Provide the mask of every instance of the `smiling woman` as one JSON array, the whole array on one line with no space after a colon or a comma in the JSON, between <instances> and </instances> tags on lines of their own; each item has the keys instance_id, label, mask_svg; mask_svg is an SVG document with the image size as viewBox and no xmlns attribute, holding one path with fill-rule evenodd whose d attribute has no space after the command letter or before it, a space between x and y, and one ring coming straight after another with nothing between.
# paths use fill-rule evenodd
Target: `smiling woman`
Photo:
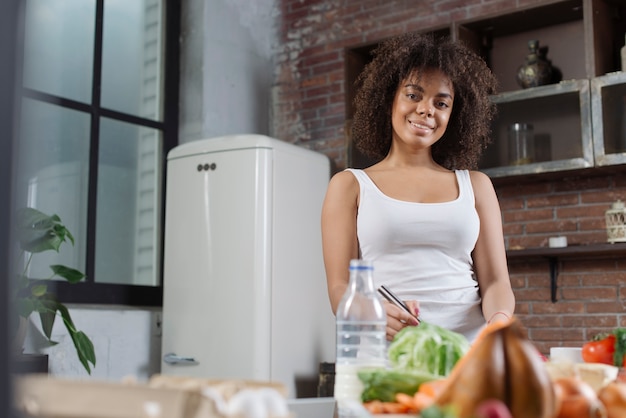
<instances>
[{"instance_id":1,"label":"smiling woman","mask_svg":"<svg viewBox=\"0 0 626 418\"><path fill-rule=\"evenodd\" d=\"M355 145L375 162L364 169L349 168L334 175L328 187L322 214L322 232L328 291L334 312L348 284L348 260L359 258L373 262L375 287L386 286L403 298L411 314L391 304L386 305L387 320L386 335L389 342L406 327L415 325L414 315L428 322L462 334L471 342L487 323L511 318L515 305L507 268L499 204L492 183L486 175L475 170L482 151L489 141L490 124L496 110L489 96L495 92L496 81L483 60L460 43L446 38L437 39L429 35L406 34L384 41L373 53L373 58L358 78L352 134Z\"/></svg>"}]
</instances>

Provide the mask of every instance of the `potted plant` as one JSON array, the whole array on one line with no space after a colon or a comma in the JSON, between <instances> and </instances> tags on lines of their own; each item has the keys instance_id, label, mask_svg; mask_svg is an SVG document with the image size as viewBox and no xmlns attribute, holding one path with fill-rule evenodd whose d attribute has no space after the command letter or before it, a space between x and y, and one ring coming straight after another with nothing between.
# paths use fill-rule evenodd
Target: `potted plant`
<instances>
[{"instance_id":1,"label":"potted plant","mask_svg":"<svg viewBox=\"0 0 626 418\"><path fill-rule=\"evenodd\" d=\"M52 340L51 335L56 316L60 315L76 349L79 360L89 374L91 374L90 364L94 366L96 361L93 343L85 333L76 329L68 309L65 305L59 302L49 287L48 279L61 278L67 280L70 284L80 282L85 276L81 271L62 265L50 265L51 275L46 279L36 280L27 276L31 261L35 254L47 251L59 251L60 246L68 241L74 246L74 237L61 221L58 215L47 215L33 208L21 208L16 214L20 265L24 265L22 273L17 275L17 282L13 291L15 296L16 308L21 322L25 323L32 313L37 312L41 322L41 328L48 341L53 345L58 343Z\"/></svg>"}]
</instances>

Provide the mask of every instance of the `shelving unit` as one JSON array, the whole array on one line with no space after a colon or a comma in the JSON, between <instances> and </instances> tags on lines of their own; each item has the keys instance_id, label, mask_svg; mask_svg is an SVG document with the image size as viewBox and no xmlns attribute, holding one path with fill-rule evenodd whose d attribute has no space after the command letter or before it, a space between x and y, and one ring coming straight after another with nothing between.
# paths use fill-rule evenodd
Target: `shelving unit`
<instances>
[{"instance_id":1,"label":"shelving unit","mask_svg":"<svg viewBox=\"0 0 626 418\"><path fill-rule=\"evenodd\" d=\"M626 243L608 243L606 244L581 245L559 248L533 248L518 250L508 250L506 254L509 261L514 261L534 259L545 259L549 262L550 276L551 298L552 302L556 302L558 272L559 261L565 259L587 259L614 258L626 256Z\"/></svg>"},{"instance_id":2,"label":"shelving unit","mask_svg":"<svg viewBox=\"0 0 626 418\"><path fill-rule=\"evenodd\" d=\"M585 79L564 81L556 84L502 93L491 98L498 106L498 116L491 131L495 141L487 150L482 161L483 171L492 177L496 177L538 173L592 167L594 163L589 88L589 81ZM535 155L532 163L511 166L508 157L508 127L514 123L529 123L533 125Z\"/></svg>"},{"instance_id":3,"label":"shelving unit","mask_svg":"<svg viewBox=\"0 0 626 418\"><path fill-rule=\"evenodd\" d=\"M622 155L607 157L604 153L604 144L609 152L614 142L606 142L600 127L596 128L597 110L601 105L592 108L592 102L602 101L600 88L613 83L613 78L606 79L605 74L621 70L619 51L624 44L624 33L626 29L626 3L614 0L567 0L563 1L546 1L507 13L499 13L482 18L457 23L456 35L483 57L499 80L502 93L492 98L500 110L493 127L493 144L488 148L480 168L492 177L505 177L594 167L598 165L621 164L626 162ZM533 38L548 49L547 57L561 75L562 82L523 90L517 83L515 77L527 54L526 43ZM534 124L536 156L530 164L510 165L507 153L508 145L507 127L518 122Z\"/></svg>"},{"instance_id":4,"label":"shelving unit","mask_svg":"<svg viewBox=\"0 0 626 418\"><path fill-rule=\"evenodd\" d=\"M621 164L626 163L626 72L615 72L591 80L591 100L595 164L599 166Z\"/></svg>"},{"instance_id":5,"label":"shelving unit","mask_svg":"<svg viewBox=\"0 0 626 418\"><path fill-rule=\"evenodd\" d=\"M621 69L620 49L624 45L626 29L626 2L622 0L542 0L524 7L501 10L478 18L453 21L448 27L424 28L423 32L438 35L448 35L463 42L483 57L498 79L501 93L492 98L500 110L493 127L493 142L487 150L480 168L492 177L506 177L581 169L610 165L626 164L626 149L623 153L615 135L626 127L615 127L617 119L626 119L626 75L617 72ZM548 48L547 57L561 75L562 82L524 90L516 82L517 69L526 61L528 40L539 40L540 45ZM369 53L377 44L349 48L346 52L346 74L347 162L354 167L363 167L371 163L353 148L349 135L349 121L352 116L353 82L370 58ZM510 165L507 153L507 126L517 122L533 123L534 127L536 156L534 162L524 165ZM615 109L614 103L619 101L620 117L610 116L602 109Z\"/></svg>"}]
</instances>

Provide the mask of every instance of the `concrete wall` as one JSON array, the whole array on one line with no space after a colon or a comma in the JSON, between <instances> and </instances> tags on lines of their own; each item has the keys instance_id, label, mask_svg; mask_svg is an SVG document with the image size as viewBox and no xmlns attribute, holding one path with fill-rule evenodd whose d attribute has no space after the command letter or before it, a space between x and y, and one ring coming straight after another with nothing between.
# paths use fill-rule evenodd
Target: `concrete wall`
<instances>
[{"instance_id":1,"label":"concrete wall","mask_svg":"<svg viewBox=\"0 0 626 418\"><path fill-rule=\"evenodd\" d=\"M276 11L274 6L275 0L228 0L210 1L192 0L183 3L181 31L180 128L180 143L229 134L252 133L270 135L270 89L273 77L272 49L275 43L274 22Z\"/></svg>"}]
</instances>

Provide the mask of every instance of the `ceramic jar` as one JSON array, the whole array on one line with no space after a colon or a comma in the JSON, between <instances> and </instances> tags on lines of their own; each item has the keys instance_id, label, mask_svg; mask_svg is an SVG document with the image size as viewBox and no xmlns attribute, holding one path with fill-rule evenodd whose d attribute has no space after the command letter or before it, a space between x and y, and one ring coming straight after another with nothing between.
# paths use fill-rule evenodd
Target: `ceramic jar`
<instances>
[{"instance_id":1,"label":"ceramic jar","mask_svg":"<svg viewBox=\"0 0 626 418\"><path fill-rule=\"evenodd\" d=\"M554 69L551 63L547 58L547 48L539 48L539 40L532 40L528 42L529 53L526 58L524 65L519 67L517 75L517 82L523 89L527 88L540 86L556 82Z\"/></svg>"}]
</instances>

